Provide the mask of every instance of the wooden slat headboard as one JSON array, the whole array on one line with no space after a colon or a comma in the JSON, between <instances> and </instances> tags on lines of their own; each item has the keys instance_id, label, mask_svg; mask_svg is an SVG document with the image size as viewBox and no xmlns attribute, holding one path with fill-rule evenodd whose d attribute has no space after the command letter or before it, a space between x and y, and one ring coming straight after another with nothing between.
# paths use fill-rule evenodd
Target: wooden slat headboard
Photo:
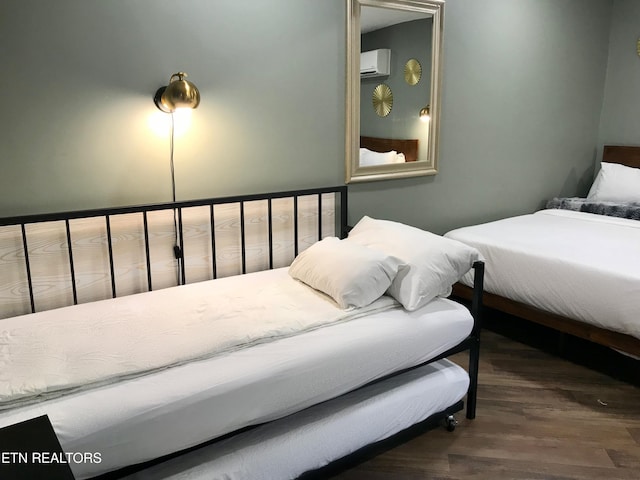
<instances>
[{"instance_id":1,"label":"wooden slat headboard","mask_svg":"<svg viewBox=\"0 0 640 480\"><path fill-rule=\"evenodd\" d=\"M604 146L602 162L616 163L636 168L640 168L640 147L636 146L614 146L608 145Z\"/></svg>"},{"instance_id":2,"label":"wooden slat headboard","mask_svg":"<svg viewBox=\"0 0 640 480\"><path fill-rule=\"evenodd\" d=\"M360 147L368 149L377 152L387 152L395 150L404 154L406 162L413 162L418 160L418 139L405 139L405 140L381 138L376 137L360 136Z\"/></svg>"},{"instance_id":3,"label":"wooden slat headboard","mask_svg":"<svg viewBox=\"0 0 640 480\"><path fill-rule=\"evenodd\" d=\"M0 218L0 319L23 314L205 280L255 271L287 266L299 252L326 236L344 236L347 224L347 186L332 187L246 195L169 203Z\"/></svg>"}]
</instances>

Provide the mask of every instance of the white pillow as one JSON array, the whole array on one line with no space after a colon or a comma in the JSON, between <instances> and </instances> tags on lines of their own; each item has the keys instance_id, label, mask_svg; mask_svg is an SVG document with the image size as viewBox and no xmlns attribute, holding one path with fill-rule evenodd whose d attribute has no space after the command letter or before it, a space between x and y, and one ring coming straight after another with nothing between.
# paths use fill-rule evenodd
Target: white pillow
<instances>
[{"instance_id":1,"label":"white pillow","mask_svg":"<svg viewBox=\"0 0 640 480\"><path fill-rule=\"evenodd\" d=\"M375 219L364 216L349 233L347 241L372 248L398 258L407 264L408 268L401 269L394 279L387 293L396 299L408 310L416 310L438 296L449 296L453 285L464 275L480 257L479 252L474 248L457 241L434 234L420 229L395 222Z\"/></svg>"},{"instance_id":2,"label":"white pillow","mask_svg":"<svg viewBox=\"0 0 640 480\"><path fill-rule=\"evenodd\" d=\"M294 260L289 269L289 274L294 278L332 297L339 306L344 309L351 307L365 307L383 295L388 288L398 272L404 265L400 260L377 250L371 249L352 243L348 243L335 237L328 237L314 244L298 255Z\"/></svg>"},{"instance_id":3,"label":"white pillow","mask_svg":"<svg viewBox=\"0 0 640 480\"><path fill-rule=\"evenodd\" d=\"M396 163L398 162L398 153L395 151L381 152L377 152L361 147L360 150L360 157L359 166L363 167L368 166L380 165Z\"/></svg>"},{"instance_id":4,"label":"white pillow","mask_svg":"<svg viewBox=\"0 0 640 480\"><path fill-rule=\"evenodd\" d=\"M640 202L640 168L634 168L619 164L602 162L600 170L588 194L587 199L596 202Z\"/></svg>"}]
</instances>

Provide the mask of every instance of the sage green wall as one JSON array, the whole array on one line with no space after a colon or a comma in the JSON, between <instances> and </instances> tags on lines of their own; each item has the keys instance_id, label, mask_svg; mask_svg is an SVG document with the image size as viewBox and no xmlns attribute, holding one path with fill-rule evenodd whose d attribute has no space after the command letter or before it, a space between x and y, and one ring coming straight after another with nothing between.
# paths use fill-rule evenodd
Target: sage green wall
<instances>
[{"instance_id":1,"label":"sage green wall","mask_svg":"<svg viewBox=\"0 0 640 480\"><path fill-rule=\"evenodd\" d=\"M637 43L640 37L640 2L636 0L615 0L614 4L608 57L607 78L600 126L599 139L600 152L602 146L606 144L633 145L640 145L640 58L637 51Z\"/></svg>"},{"instance_id":2,"label":"sage green wall","mask_svg":"<svg viewBox=\"0 0 640 480\"><path fill-rule=\"evenodd\" d=\"M169 117L160 113L152 103L153 92L179 70L185 71L201 91L202 103L192 114L190 130L175 142L177 198L184 199L343 183L344 176L345 8L343 0L115 0L111 1L61 0L3 0L0 18L0 105L0 165L0 216L171 200L168 127L158 137L148 125L149 118L167 121Z\"/></svg>"},{"instance_id":3,"label":"sage green wall","mask_svg":"<svg viewBox=\"0 0 640 480\"><path fill-rule=\"evenodd\" d=\"M162 201L170 199L167 137L157 137L148 126L148 118L157 114L150 97L175 71L185 70L202 91L202 105L193 112L191 128L176 142L176 171L178 199L192 198L342 183L344 177L345 7L344 0L116 0L109 2L77 0L5 0L0 18L0 61L4 70L0 82L1 121L0 136L0 215ZM550 197L585 192L593 170L604 87L612 0L447 0L445 17L444 74L439 172L437 176L350 185L350 215L352 223L364 214L401 221L442 232L452 227L534 210Z\"/></svg>"},{"instance_id":4,"label":"sage green wall","mask_svg":"<svg viewBox=\"0 0 640 480\"><path fill-rule=\"evenodd\" d=\"M443 84L439 171L436 176L350 186L350 209L352 222L364 214L393 219L442 233L452 228L536 210L549 198L585 193L592 178L604 86L612 1L606 0L446 0Z\"/></svg>"}]
</instances>

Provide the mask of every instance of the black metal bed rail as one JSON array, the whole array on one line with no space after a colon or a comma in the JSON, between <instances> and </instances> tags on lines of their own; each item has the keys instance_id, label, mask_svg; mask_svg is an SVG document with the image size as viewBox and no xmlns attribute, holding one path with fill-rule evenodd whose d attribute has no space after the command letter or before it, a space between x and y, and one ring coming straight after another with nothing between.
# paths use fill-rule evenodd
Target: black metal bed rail
<instances>
[{"instance_id":1,"label":"black metal bed rail","mask_svg":"<svg viewBox=\"0 0 640 480\"><path fill-rule=\"evenodd\" d=\"M194 207L209 207L211 262L211 276L217 279L216 244L214 205L239 204L240 253L241 273L247 273L245 210L245 204L258 201L267 201L268 257L268 269L274 268L273 213L272 201L278 199L293 199L293 223L294 255L298 255L299 229L300 231L298 199L304 197L317 196L317 240L321 240L323 236L322 195L327 194L335 194L334 222L335 234L341 237L346 236L347 220L347 185L256 194L242 195L174 202L50 213L0 218L0 227L19 226L24 259L24 270L28 290L31 313L36 311L36 297L33 272L30 260L28 225L49 222L64 222L66 249L68 257L68 274L70 281L73 304L78 304L77 280L70 222L72 220L103 217L106 231L106 248L109 266L108 271L110 278L111 296L115 298L117 293L114 245L112 226L112 218L119 215L134 214L142 214L142 224L147 289L152 290L154 286L152 276L148 214L157 211L173 211L175 215L175 243L174 250L178 273L178 284L186 284L186 273L185 258L183 250L184 242L183 210Z\"/></svg>"},{"instance_id":2,"label":"black metal bed rail","mask_svg":"<svg viewBox=\"0 0 640 480\"><path fill-rule=\"evenodd\" d=\"M344 229L346 229L347 195L347 185L339 185L341 186L324 187L263 193L201 199L173 202L146 204L127 206L80 210L6 217L0 219L0 226L5 226L66 220L133 213L138 213L162 210L179 209L191 207L256 201L274 199L291 198L328 193L340 194L341 220Z\"/></svg>"},{"instance_id":3,"label":"black metal bed rail","mask_svg":"<svg viewBox=\"0 0 640 480\"><path fill-rule=\"evenodd\" d=\"M470 306L470 310L474 321L472 332L464 343L469 347L469 365L468 370L470 381L467 396L467 404L466 417L469 419L474 419L476 414L479 366L480 344L482 325L483 309L484 277L485 265L483 261L475 261L472 267L474 272L473 293ZM447 356L451 353L447 351Z\"/></svg>"},{"instance_id":4,"label":"black metal bed rail","mask_svg":"<svg viewBox=\"0 0 640 480\"><path fill-rule=\"evenodd\" d=\"M483 302L484 269L485 265L483 261L475 261L472 266L474 272L473 295L470 304L467 305L473 318L473 325L471 333L463 340L458 344L423 363L379 378L370 383L376 383L399 374L452 356L462 352L468 351L468 370L470 382L467 393L466 418L475 420L476 414L478 377L479 369L480 341L480 335L482 327L482 319L484 307Z\"/></svg>"}]
</instances>

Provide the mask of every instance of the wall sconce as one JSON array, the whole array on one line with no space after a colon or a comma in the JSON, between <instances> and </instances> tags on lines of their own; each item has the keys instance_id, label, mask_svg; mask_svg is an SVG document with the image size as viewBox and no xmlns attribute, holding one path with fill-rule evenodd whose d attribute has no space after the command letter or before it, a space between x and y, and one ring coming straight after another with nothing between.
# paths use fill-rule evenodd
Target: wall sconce
<instances>
[{"instance_id":1,"label":"wall sconce","mask_svg":"<svg viewBox=\"0 0 640 480\"><path fill-rule=\"evenodd\" d=\"M172 197L174 205L176 201L176 190L174 160L175 122L175 115L177 109L193 109L197 108L200 102L200 93L196 86L191 82L184 79L188 75L183 72L179 72L172 75L168 85L159 88L154 95L154 104L163 112L171 114L170 151L170 162ZM177 217L177 211L174 207L173 215L175 240L174 247L174 255L177 261L177 284L185 284L184 271L181 267L184 257L181 242L180 227Z\"/></svg>"},{"instance_id":2,"label":"wall sconce","mask_svg":"<svg viewBox=\"0 0 640 480\"><path fill-rule=\"evenodd\" d=\"M430 105L426 106L420 110L419 115L420 120L424 122L428 122L430 119Z\"/></svg>"},{"instance_id":3,"label":"wall sconce","mask_svg":"<svg viewBox=\"0 0 640 480\"><path fill-rule=\"evenodd\" d=\"M172 75L168 85L159 88L154 95L154 103L160 110L166 113L172 113L181 108L197 108L200 102L200 94L198 88L191 82L184 79L187 75L185 72L179 72Z\"/></svg>"}]
</instances>

